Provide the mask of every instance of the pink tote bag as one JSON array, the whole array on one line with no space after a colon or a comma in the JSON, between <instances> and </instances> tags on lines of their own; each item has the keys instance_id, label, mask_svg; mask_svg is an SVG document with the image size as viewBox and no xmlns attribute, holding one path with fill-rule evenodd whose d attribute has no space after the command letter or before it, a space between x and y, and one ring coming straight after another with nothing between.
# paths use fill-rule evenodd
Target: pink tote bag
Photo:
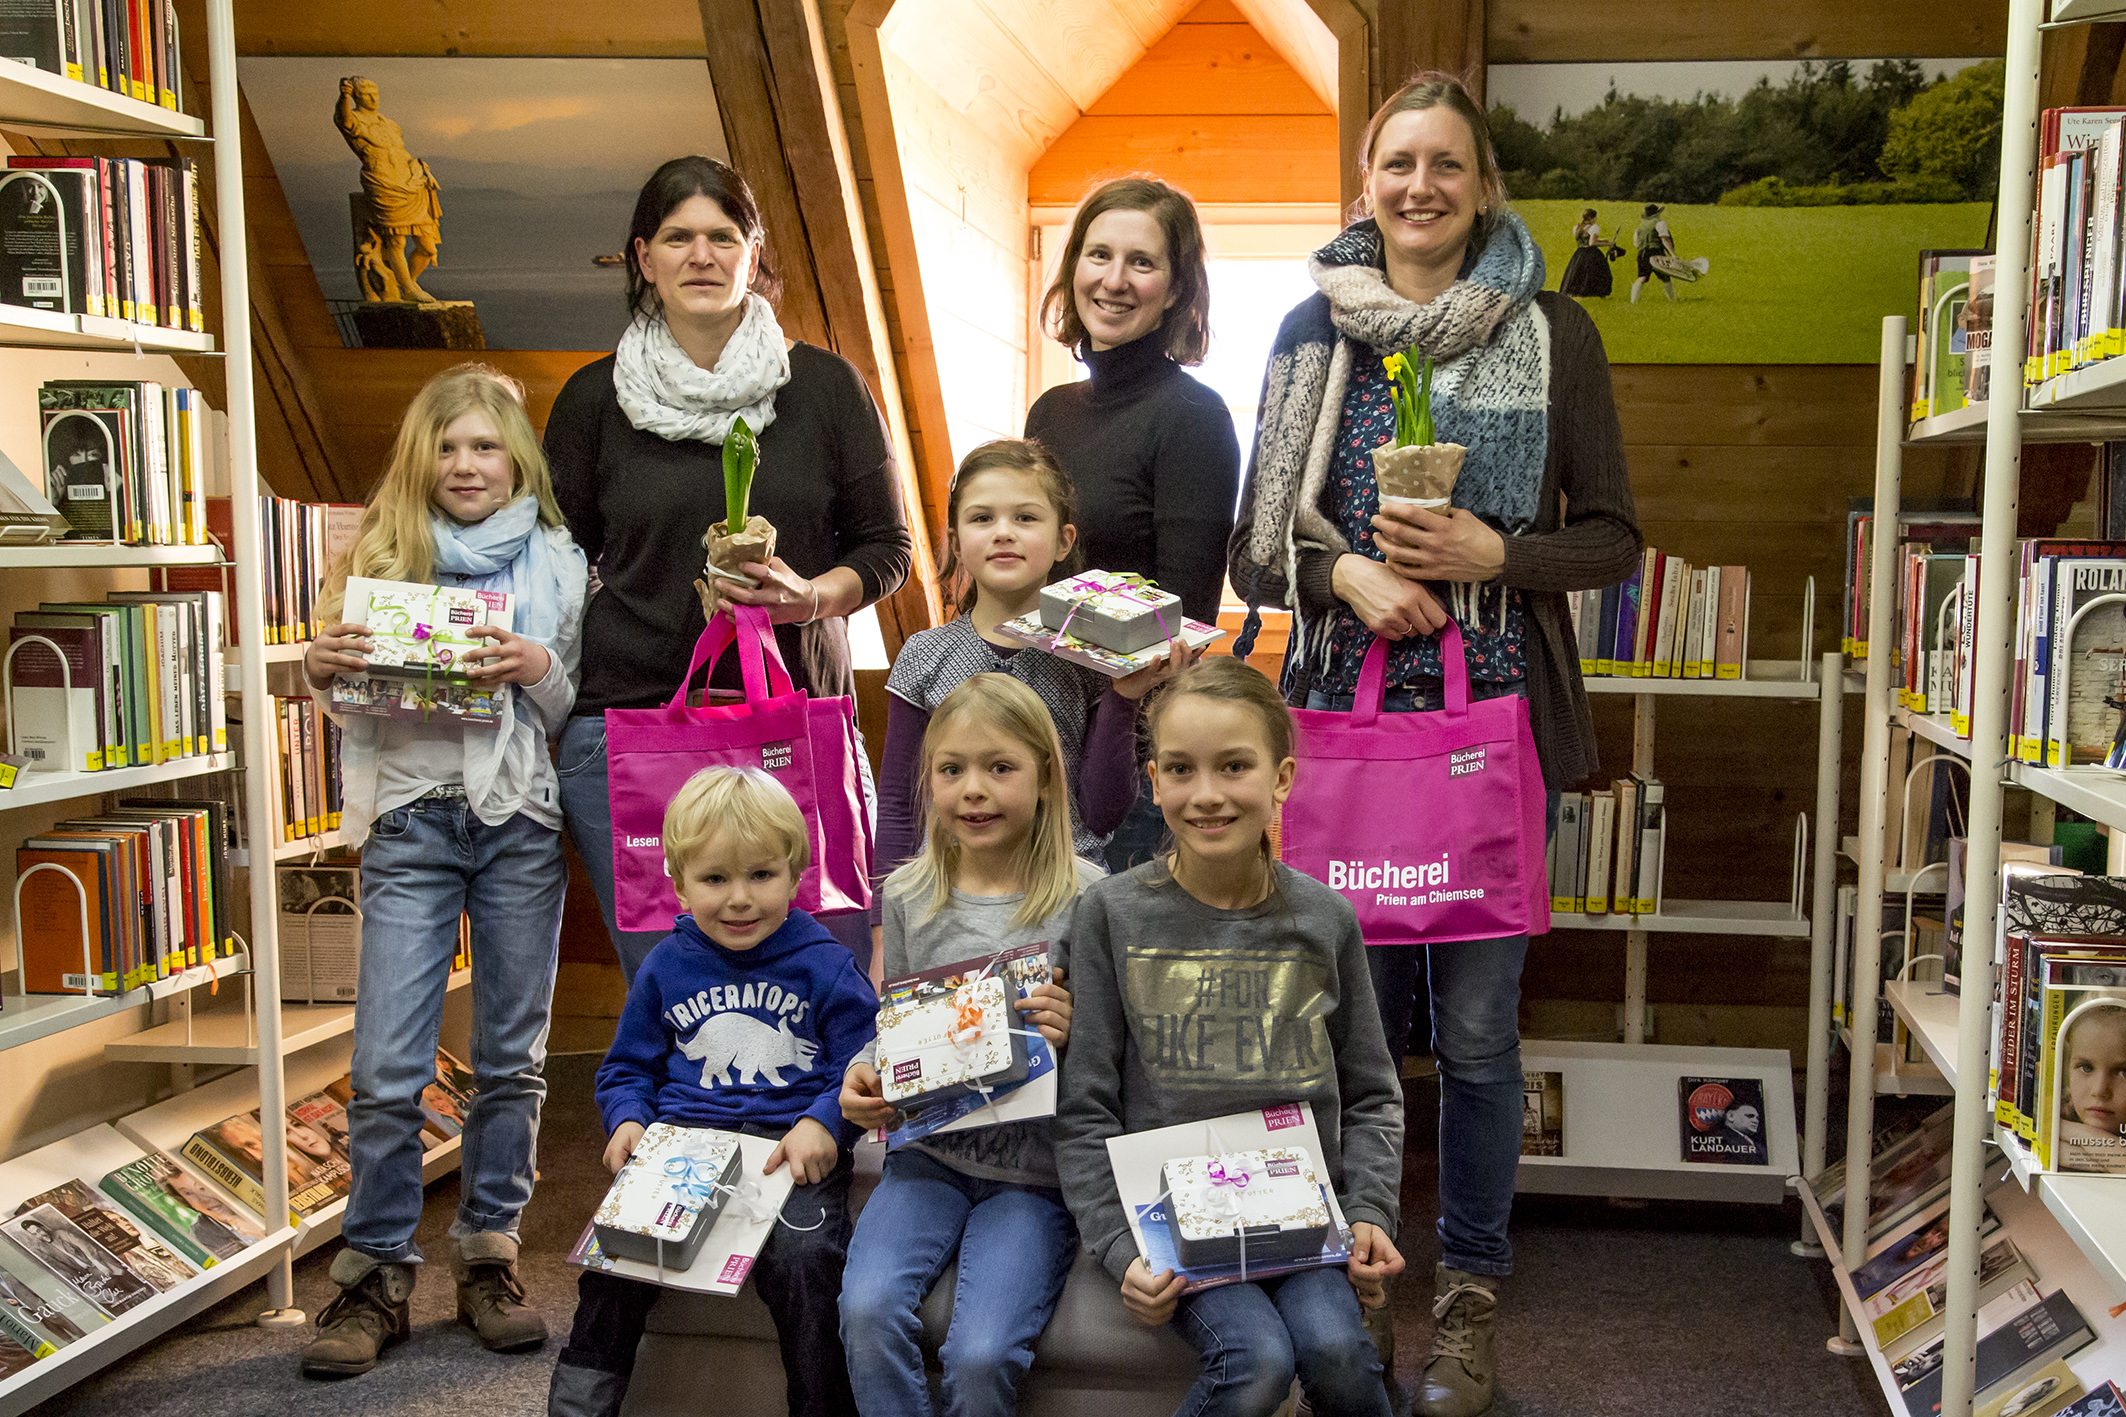
<instances>
[{"instance_id":1,"label":"pink tote bag","mask_svg":"<svg viewBox=\"0 0 2126 1417\"><path fill-rule=\"evenodd\" d=\"M1451 620L1439 633L1446 706L1438 712L1382 713L1387 642L1376 637L1364 660L1351 712L1294 710L1298 736L1295 786L1281 813L1280 856L1286 863L1340 891L1352 903L1368 945L1432 943L1542 933L1549 929L1545 793L1526 700L1517 693L1471 703L1461 633Z\"/></svg>"},{"instance_id":2,"label":"pink tote bag","mask_svg":"<svg viewBox=\"0 0 2126 1417\"><path fill-rule=\"evenodd\" d=\"M668 802L694 773L711 766L758 767L768 772L788 790L808 822L812 860L801 880L796 905L812 913L868 908L871 843L859 776L854 701L846 697L816 698L794 689L764 610L744 606L718 613L698 640L686 675L665 708L606 711L617 925L627 931L669 930L678 907L662 848L662 824ZM743 705L688 707L688 685L705 664L712 669L735 639L746 685Z\"/></svg>"}]
</instances>

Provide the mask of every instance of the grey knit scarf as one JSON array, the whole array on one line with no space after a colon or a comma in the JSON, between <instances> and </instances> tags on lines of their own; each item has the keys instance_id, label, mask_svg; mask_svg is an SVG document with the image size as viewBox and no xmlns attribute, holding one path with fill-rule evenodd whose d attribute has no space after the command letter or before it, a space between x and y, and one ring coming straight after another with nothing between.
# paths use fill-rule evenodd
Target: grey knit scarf
<instances>
[{"instance_id":1,"label":"grey knit scarf","mask_svg":"<svg viewBox=\"0 0 2126 1417\"><path fill-rule=\"evenodd\" d=\"M1297 614L1297 553L1301 547L1347 552L1350 548L1321 507L1354 357L1375 358L1414 346L1435 359L1432 405L1437 437L1469 448L1451 501L1508 535L1524 533L1534 525L1548 445L1549 328L1533 300L1546 278L1541 252L1519 217L1505 213L1470 270L1446 291L1420 306L1402 297L1386 284L1380 232L1371 218L1348 227L1310 259L1309 271L1328 303L1336 338L1283 345L1273 354L1259 416L1254 468L1256 492L1245 556L1259 566L1285 566L1288 601ZM1461 617L1477 622L1503 612L1504 590L1489 586L1481 598L1457 594ZM1295 627L1307 643L1327 647L1326 623Z\"/></svg>"}]
</instances>

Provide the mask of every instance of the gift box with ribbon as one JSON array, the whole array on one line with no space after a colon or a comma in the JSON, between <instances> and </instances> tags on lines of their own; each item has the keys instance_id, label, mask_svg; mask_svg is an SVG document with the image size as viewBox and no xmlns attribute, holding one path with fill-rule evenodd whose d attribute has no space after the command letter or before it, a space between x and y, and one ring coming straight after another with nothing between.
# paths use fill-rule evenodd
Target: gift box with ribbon
<instances>
[{"instance_id":1,"label":"gift box with ribbon","mask_svg":"<svg viewBox=\"0 0 2126 1417\"><path fill-rule=\"evenodd\" d=\"M1029 1060L1025 1037L1012 1004L1014 995L1001 976L991 975L959 984L949 992L932 993L880 1009L877 1027L877 1067L885 1100L901 1111L916 1111L947 1098L1013 1087L1027 1078Z\"/></svg>"},{"instance_id":2,"label":"gift box with ribbon","mask_svg":"<svg viewBox=\"0 0 2126 1417\"><path fill-rule=\"evenodd\" d=\"M1244 1263L1268 1264L1319 1256L1332 1223L1323 1190L1305 1150L1286 1147L1236 1151L1166 1160L1162 1173L1176 1254L1184 1268Z\"/></svg>"},{"instance_id":3,"label":"gift box with ribbon","mask_svg":"<svg viewBox=\"0 0 2126 1417\"><path fill-rule=\"evenodd\" d=\"M740 1139L732 1133L656 1122L644 1132L627 1164L619 1171L595 1215L593 1225L598 1246L606 1254L682 1272L693 1263L715 1221L737 1189L741 1167Z\"/></svg>"},{"instance_id":4,"label":"gift box with ribbon","mask_svg":"<svg viewBox=\"0 0 2126 1417\"><path fill-rule=\"evenodd\" d=\"M349 622L367 625L373 647L364 654L370 673L399 677L465 677L465 657L478 651L484 641L468 633L474 626L491 625L509 629L513 598L503 593L354 577L348 580L344 616Z\"/></svg>"},{"instance_id":5,"label":"gift box with ribbon","mask_svg":"<svg viewBox=\"0 0 2126 1417\"><path fill-rule=\"evenodd\" d=\"M1118 654L1131 654L1169 639L1180 632L1184 622L1179 598L1139 574L1094 570L1042 587L1039 599L1040 622L1051 631L1062 632Z\"/></svg>"}]
</instances>

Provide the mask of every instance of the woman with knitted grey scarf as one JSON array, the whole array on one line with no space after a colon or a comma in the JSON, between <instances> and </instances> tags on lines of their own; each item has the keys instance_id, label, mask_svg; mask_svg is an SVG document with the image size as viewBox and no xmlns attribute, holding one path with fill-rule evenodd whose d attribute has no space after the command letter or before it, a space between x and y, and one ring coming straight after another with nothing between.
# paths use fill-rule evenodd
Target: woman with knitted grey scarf
<instances>
[{"instance_id":1,"label":"woman with knitted grey scarf","mask_svg":"<svg viewBox=\"0 0 2126 1417\"><path fill-rule=\"evenodd\" d=\"M1387 100L1362 139L1363 214L1310 260L1318 292L1287 315L1273 348L1230 563L1231 581L1252 610L1234 653L1248 653L1260 604L1289 607L1295 620L1281 685L1292 704L1348 711L1362 660L1375 635L1390 641L1387 708L1403 711L1441 707L1438 630L1456 610L1474 696L1526 695L1555 825L1557 791L1595 770L1594 734L1565 595L1621 581L1642 554L1605 354L1591 319L1571 300L1544 292L1543 257L1526 227L1509 209L1481 109L1454 78L1424 74ZM1390 1047L1401 1049L1411 1035L1416 992L1429 976L1432 1049L1441 1070L1439 1263L1435 1277L1437 1329L1414 1409L1422 1417L1477 1417L1494 1406L1496 1290L1511 1267L1507 1228L1517 1172L1520 1130L1519 983L1528 937L1370 948L1369 963ZM1393 437L1395 418L1383 356L1413 347L1435 360L1432 407L1438 438L1469 449L1446 514L1379 502L1370 451Z\"/></svg>"}]
</instances>

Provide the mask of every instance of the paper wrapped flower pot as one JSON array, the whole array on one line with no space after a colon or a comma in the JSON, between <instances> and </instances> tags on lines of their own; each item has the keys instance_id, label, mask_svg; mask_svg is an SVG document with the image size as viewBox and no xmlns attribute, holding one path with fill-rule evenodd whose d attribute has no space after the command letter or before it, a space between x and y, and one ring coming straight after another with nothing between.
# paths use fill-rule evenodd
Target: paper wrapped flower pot
<instances>
[{"instance_id":1,"label":"paper wrapped flower pot","mask_svg":"<svg viewBox=\"0 0 2126 1417\"><path fill-rule=\"evenodd\" d=\"M1072 637L1125 656L1166 641L1181 630L1184 620L1179 599L1138 574L1090 571L1043 587L1038 601L1042 625L1053 631L1067 629Z\"/></svg>"},{"instance_id":2,"label":"paper wrapped flower pot","mask_svg":"<svg viewBox=\"0 0 2126 1417\"><path fill-rule=\"evenodd\" d=\"M1394 447L1383 445L1372 450L1379 498L1416 501L1436 509L1445 509L1467 451L1466 446L1450 443Z\"/></svg>"},{"instance_id":3,"label":"paper wrapped flower pot","mask_svg":"<svg viewBox=\"0 0 2126 1417\"><path fill-rule=\"evenodd\" d=\"M767 564L775 553L777 530L765 517L755 514L747 517L742 531L733 535L722 521L713 523L704 538L707 572L713 578L728 580L750 587L758 587L758 580L741 569L746 563Z\"/></svg>"},{"instance_id":4,"label":"paper wrapped flower pot","mask_svg":"<svg viewBox=\"0 0 2126 1417\"><path fill-rule=\"evenodd\" d=\"M1320 1255L1332 1222L1322 1190L1306 1152L1296 1148L1271 1148L1178 1158L1164 1163L1162 1179L1167 1195L1175 1253L1184 1269L1237 1264L1244 1258L1249 1265L1298 1260Z\"/></svg>"},{"instance_id":5,"label":"paper wrapped flower pot","mask_svg":"<svg viewBox=\"0 0 2126 1417\"><path fill-rule=\"evenodd\" d=\"M739 1177L741 1154L737 1136L726 1132L656 1123L646 1130L627 1164L619 1172L593 1218L597 1243L605 1254L683 1272L693 1263Z\"/></svg>"},{"instance_id":6,"label":"paper wrapped flower pot","mask_svg":"<svg viewBox=\"0 0 2126 1417\"><path fill-rule=\"evenodd\" d=\"M877 1067L885 1100L900 1110L913 1111L955 1096L1013 1085L1026 1079L1029 1062L1024 1036L1013 1030L1021 1026L1004 978L991 976L960 985L950 993L928 995L880 1009L877 1030Z\"/></svg>"}]
</instances>

